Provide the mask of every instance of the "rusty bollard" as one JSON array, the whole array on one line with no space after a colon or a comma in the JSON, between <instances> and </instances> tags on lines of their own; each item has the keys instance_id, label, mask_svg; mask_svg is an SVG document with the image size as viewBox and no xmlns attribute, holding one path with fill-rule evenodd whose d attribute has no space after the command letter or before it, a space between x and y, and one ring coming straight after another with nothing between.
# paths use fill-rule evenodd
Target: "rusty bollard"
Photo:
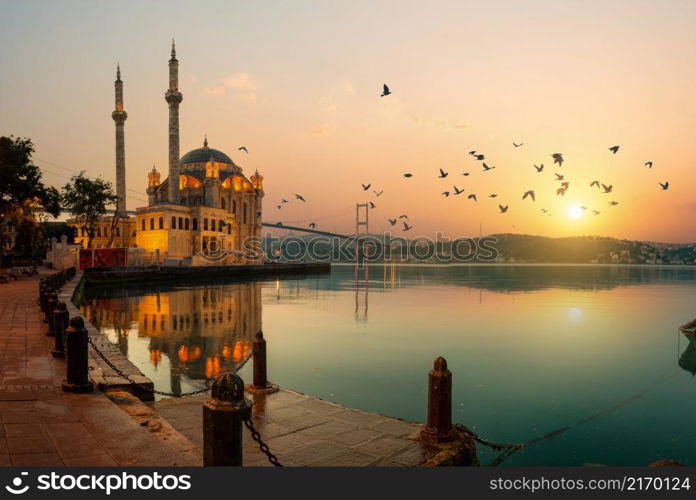
<instances>
[{"instance_id":1,"label":"rusty bollard","mask_svg":"<svg viewBox=\"0 0 696 500\"><path fill-rule=\"evenodd\" d=\"M452 441L455 436L451 418L452 412L452 374L447 368L447 361L442 357L438 357L434 362L433 368L429 373L428 402L428 410L427 423L420 433L421 440L431 443L440 443Z\"/></svg>"},{"instance_id":2,"label":"rusty bollard","mask_svg":"<svg viewBox=\"0 0 696 500\"><path fill-rule=\"evenodd\" d=\"M65 345L67 362L66 371L67 378L62 385L63 390L69 392L90 392L92 389L92 383L89 379L88 374L88 333L84 326L84 321L82 317L77 316L70 319L70 325L66 331L66 340Z\"/></svg>"},{"instance_id":3,"label":"rusty bollard","mask_svg":"<svg viewBox=\"0 0 696 500\"><path fill-rule=\"evenodd\" d=\"M251 403L244 395L244 382L238 375L231 373L226 373L217 377L212 385L210 398L203 404L203 466L242 466L242 457L243 421L251 416Z\"/></svg>"},{"instance_id":4,"label":"rusty bollard","mask_svg":"<svg viewBox=\"0 0 696 500\"><path fill-rule=\"evenodd\" d=\"M56 306L53 319L54 337L54 348L52 352L53 357L61 358L65 357L64 347L65 333L69 323L69 314L65 302L59 301Z\"/></svg>"},{"instance_id":5,"label":"rusty bollard","mask_svg":"<svg viewBox=\"0 0 696 500\"><path fill-rule=\"evenodd\" d=\"M244 388L249 392L257 394L266 394L276 392L279 390L278 386L270 383L267 379L267 343L263 336L263 332L259 330L256 334L253 344L253 384L248 385Z\"/></svg>"},{"instance_id":6,"label":"rusty bollard","mask_svg":"<svg viewBox=\"0 0 696 500\"><path fill-rule=\"evenodd\" d=\"M46 335L51 337L55 335L54 316L54 312L56 308L58 302L58 298L57 293L53 292L50 296L47 302L45 315L48 326Z\"/></svg>"}]
</instances>

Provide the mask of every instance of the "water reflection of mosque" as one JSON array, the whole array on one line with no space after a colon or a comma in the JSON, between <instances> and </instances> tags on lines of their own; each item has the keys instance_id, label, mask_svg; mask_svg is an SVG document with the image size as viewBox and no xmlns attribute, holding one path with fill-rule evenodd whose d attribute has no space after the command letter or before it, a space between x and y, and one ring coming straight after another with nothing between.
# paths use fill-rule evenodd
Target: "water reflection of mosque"
<instances>
[{"instance_id":1,"label":"water reflection of mosque","mask_svg":"<svg viewBox=\"0 0 696 500\"><path fill-rule=\"evenodd\" d=\"M172 392L180 391L181 376L191 379L211 379L224 372L234 369L250 352L255 333L262 328L261 283L247 282L187 289L175 289L135 296L104 298L94 298L84 301L82 311L102 332L107 333L113 328L114 339L123 353L128 356L128 336L136 333L139 338L149 337L149 362L156 367L161 363L163 357L167 357L170 370Z\"/></svg>"},{"instance_id":2,"label":"water reflection of mosque","mask_svg":"<svg viewBox=\"0 0 696 500\"><path fill-rule=\"evenodd\" d=\"M679 366L684 370L689 372L693 375L696 375L696 336L681 332L687 340L687 346L681 354L678 360Z\"/></svg>"}]
</instances>

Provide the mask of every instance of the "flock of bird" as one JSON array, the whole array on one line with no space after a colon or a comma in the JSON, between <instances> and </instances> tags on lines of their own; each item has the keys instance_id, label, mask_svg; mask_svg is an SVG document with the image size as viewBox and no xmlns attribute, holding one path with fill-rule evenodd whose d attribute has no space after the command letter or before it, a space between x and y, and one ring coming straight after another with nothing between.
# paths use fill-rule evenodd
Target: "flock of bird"
<instances>
[{"instance_id":1,"label":"flock of bird","mask_svg":"<svg viewBox=\"0 0 696 500\"><path fill-rule=\"evenodd\" d=\"M557 196L564 196L570 188L571 181L566 179L566 174L554 173L555 181L559 183L555 191ZM476 160L481 162L482 172L490 172L497 167L487 164L485 154L472 149L468 154ZM390 225L394 226L401 220L403 232L413 229L407 214L402 214L395 218L387 218ZM613 192L613 185L604 183L599 180L594 180L590 183L589 188L595 187L603 194L609 194ZM454 183L451 190L445 190L440 194L447 198L463 194L466 189L461 189ZM384 192L383 188L379 190L372 188L372 183L361 183L363 193L371 190L375 197L380 197ZM536 193L534 189L527 189L522 193L521 200L529 200L536 203ZM562 153L552 153L551 157L555 166L562 167L565 160ZM510 205L500 203L498 207L498 213L503 214L508 212ZM437 179L445 179L449 177L449 173L440 167ZM385 83L380 97L386 97L393 93ZM613 155L617 154L621 148L618 144L607 148ZM542 173L545 167L543 163L539 165L533 164L536 173ZM283 198L276 207L279 211L290 200ZM469 193L466 199L478 202L477 193ZM660 188L664 191L669 189L669 181L659 183ZM406 172L401 175L405 179L413 179L414 173ZM522 147L525 143L512 141L513 148ZM295 193L295 199L306 203L305 197ZM540 209L542 215L551 216L551 212L545 208ZM620 203L615 200L608 200L608 206L615 206ZM367 201L369 208L374 209L377 205L372 201ZM653 161L646 161L644 166L652 169ZM596 216L600 214L601 210L594 209L590 211ZM582 205L577 208L583 211L589 210L587 206ZM493 199L499 196L495 193L491 193L487 196ZM316 229L316 223L309 223L309 228ZM469 176L471 172L464 172L460 175L465 177ZM247 147L238 148L248 153Z\"/></svg>"}]
</instances>

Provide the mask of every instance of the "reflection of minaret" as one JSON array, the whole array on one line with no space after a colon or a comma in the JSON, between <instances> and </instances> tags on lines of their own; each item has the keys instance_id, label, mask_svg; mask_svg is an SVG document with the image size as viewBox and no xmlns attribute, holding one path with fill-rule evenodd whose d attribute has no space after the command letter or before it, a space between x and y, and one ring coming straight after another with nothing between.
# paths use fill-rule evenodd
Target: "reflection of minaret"
<instances>
[{"instance_id":1,"label":"reflection of minaret","mask_svg":"<svg viewBox=\"0 0 696 500\"><path fill-rule=\"evenodd\" d=\"M112 114L112 117L115 122L115 135L116 141L115 145L116 159L116 190L118 199L117 210L119 217L126 217L126 192L125 151L124 124L127 118L127 114L124 110L123 101L123 83L121 79L120 69L120 65L117 65L117 75L115 83L115 109Z\"/></svg>"},{"instance_id":2,"label":"reflection of minaret","mask_svg":"<svg viewBox=\"0 0 696 500\"><path fill-rule=\"evenodd\" d=\"M165 95L165 99L169 106L169 169L168 202L178 204L179 202L179 105L183 99L181 94L178 90L178 61L176 58L176 54L174 41L172 40L171 58L169 61L169 87Z\"/></svg>"}]
</instances>

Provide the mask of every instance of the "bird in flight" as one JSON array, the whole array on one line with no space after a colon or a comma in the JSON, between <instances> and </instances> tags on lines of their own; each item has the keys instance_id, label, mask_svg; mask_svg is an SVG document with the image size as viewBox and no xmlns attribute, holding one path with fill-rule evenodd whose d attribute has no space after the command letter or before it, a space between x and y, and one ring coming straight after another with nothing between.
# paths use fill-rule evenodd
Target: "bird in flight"
<instances>
[{"instance_id":1,"label":"bird in flight","mask_svg":"<svg viewBox=\"0 0 696 500\"><path fill-rule=\"evenodd\" d=\"M561 167L564 160L563 157L562 153L555 153L551 155L554 160L554 164L558 163L559 167Z\"/></svg>"},{"instance_id":2,"label":"bird in flight","mask_svg":"<svg viewBox=\"0 0 696 500\"><path fill-rule=\"evenodd\" d=\"M461 174L464 176L469 176L470 174L469 172L465 172Z\"/></svg>"},{"instance_id":3,"label":"bird in flight","mask_svg":"<svg viewBox=\"0 0 696 500\"><path fill-rule=\"evenodd\" d=\"M596 186L601 189L600 186L600 182L597 180L593 181L590 185L590 187Z\"/></svg>"},{"instance_id":4,"label":"bird in flight","mask_svg":"<svg viewBox=\"0 0 696 500\"><path fill-rule=\"evenodd\" d=\"M244 146L242 146L238 148L238 150L243 151L248 154L248 151L246 147Z\"/></svg>"},{"instance_id":5,"label":"bird in flight","mask_svg":"<svg viewBox=\"0 0 696 500\"><path fill-rule=\"evenodd\" d=\"M532 201L535 201L535 194L533 190L529 190L524 193L522 198L523 200L528 197L531 197Z\"/></svg>"},{"instance_id":6,"label":"bird in flight","mask_svg":"<svg viewBox=\"0 0 696 500\"><path fill-rule=\"evenodd\" d=\"M497 196L497 194L493 193L494 194L490 194L489 197L490 198L496 198Z\"/></svg>"},{"instance_id":7,"label":"bird in flight","mask_svg":"<svg viewBox=\"0 0 696 500\"><path fill-rule=\"evenodd\" d=\"M409 178L413 176L414 175L410 173L407 173L403 174L404 179L405 178Z\"/></svg>"},{"instance_id":8,"label":"bird in flight","mask_svg":"<svg viewBox=\"0 0 696 500\"><path fill-rule=\"evenodd\" d=\"M515 148L517 148L523 145L523 143L519 143L519 144L514 142L512 143Z\"/></svg>"},{"instance_id":9,"label":"bird in flight","mask_svg":"<svg viewBox=\"0 0 696 500\"><path fill-rule=\"evenodd\" d=\"M561 187L557 189L557 195L564 196L566 191L566 189L562 187Z\"/></svg>"},{"instance_id":10,"label":"bird in flight","mask_svg":"<svg viewBox=\"0 0 696 500\"><path fill-rule=\"evenodd\" d=\"M399 218L406 219L408 220L408 215L403 214L405 215L400 215Z\"/></svg>"},{"instance_id":11,"label":"bird in flight","mask_svg":"<svg viewBox=\"0 0 696 500\"><path fill-rule=\"evenodd\" d=\"M615 206L619 204L619 202L615 201L610 201L609 204L611 206Z\"/></svg>"},{"instance_id":12,"label":"bird in flight","mask_svg":"<svg viewBox=\"0 0 696 500\"><path fill-rule=\"evenodd\" d=\"M621 146L616 145L609 148L608 149L614 154L616 154L618 151L620 147Z\"/></svg>"},{"instance_id":13,"label":"bird in flight","mask_svg":"<svg viewBox=\"0 0 696 500\"><path fill-rule=\"evenodd\" d=\"M472 155L476 155L474 154L478 153L474 150L471 151L470 150L468 154Z\"/></svg>"},{"instance_id":14,"label":"bird in flight","mask_svg":"<svg viewBox=\"0 0 696 500\"><path fill-rule=\"evenodd\" d=\"M472 199L476 202L477 202L477 198L476 194L471 194L466 198L471 199Z\"/></svg>"},{"instance_id":15,"label":"bird in flight","mask_svg":"<svg viewBox=\"0 0 696 500\"><path fill-rule=\"evenodd\" d=\"M446 197L449 197L450 193L449 191L444 191L446 192L440 193Z\"/></svg>"},{"instance_id":16,"label":"bird in flight","mask_svg":"<svg viewBox=\"0 0 696 500\"><path fill-rule=\"evenodd\" d=\"M483 164L483 169L484 171L488 171L497 167L494 166L490 167L484 161Z\"/></svg>"},{"instance_id":17,"label":"bird in flight","mask_svg":"<svg viewBox=\"0 0 696 500\"><path fill-rule=\"evenodd\" d=\"M597 210L592 210L592 211L595 216L600 214L601 212Z\"/></svg>"},{"instance_id":18,"label":"bird in flight","mask_svg":"<svg viewBox=\"0 0 696 500\"><path fill-rule=\"evenodd\" d=\"M556 173L554 175L556 176L556 180L560 181L564 180L564 175L560 175Z\"/></svg>"},{"instance_id":19,"label":"bird in flight","mask_svg":"<svg viewBox=\"0 0 696 500\"><path fill-rule=\"evenodd\" d=\"M383 84L383 91L380 97L384 97L389 95L392 93L387 85L388 84Z\"/></svg>"},{"instance_id":20,"label":"bird in flight","mask_svg":"<svg viewBox=\"0 0 696 500\"><path fill-rule=\"evenodd\" d=\"M380 194L383 194L383 190L382 190L378 192L375 190L373 190L374 194L378 197L382 195Z\"/></svg>"},{"instance_id":21,"label":"bird in flight","mask_svg":"<svg viewBox=\"0 0 696 500\"><path fill-rule=\"evenodd\" d=\"M409 231L414 226L410 226L406 223L408 222L403 222L403 231Z\"/></svg>"},{"instance_id":22,"label":"bird in flight","mask_svg":"<svg viewBox=\"0 0 696 500\"><path fill-rule=\"evenodd\" d=\"M485 155L481 154L477 154L473 156L478 160L481 161L485 159Z\"/></svg>"},{"instance_id":23,"label":"bird in flight","mask_svg":"<svg viewBox=\"0 0 696 500\"><path fill-rule=\"evenodd\" d=\"M312 223L309 224L309 227L313 229L317 228L316 227L316 224L312 222Z\"/></svg>"},{"instance_id":24,"label":"bird in flight","mask_svg":"<svg viewBox=\"0 0 696 500\"><path fill-rule=\"evenodd\" d=\"M295 198L303 202L306 202L305 198L302 196L298 194L295 194Z\"/></svg>"},{"instance_id":25,"label":"bird in flight","mask_svg":"<svg viewBox=\"0 0 696 500\"><path fill-rule=\"evenodd\" d=\"M659 183L660 187L661 185L662 190L667 190L669 187L669 182L667 181L663 184L664 183Z\"/></svg>"},{"instance_id":26,"label":"bird in flight","mask_svg":"<svg viewBox=\"0 0 696 500\"><path fill-rule=\"evenodd\" d=\"M367 202L369 203L371 209L377 208L376 207L376 205L371 201Z\"/></svg>"},{"instance_id":27,"label":"bird in flight","mask_svg":"<svg viewBox=\"0 0 696 500\"><path fill-rule=\"evenodd\" d=\"M502 206L504 205L499 205L500 214L501 213L506 213L508 209L508 205Z\"/></svg>"},{"instance_id":28,"label":"bird in flight","mask_svg":"<svg viewBox=\"0 0 696 500\"><path fill-rule=\"evenodd\" d=\"M653 164L653 162L652 161L647 161L644 165L649 167L647 168L652 168Z\"/></svg>"},{"instance_id":29,"label":"bird in flight","mask_svg":"<svg viewBox=\"0 0 696 500\"><path fill-rule=\"evenodd\" d=\"M371 184L364 185L366 184L361 184L364 191L367 191L371 186Z\"/></svg>"},{"instance_id":30,"label":"bird in flight","mask_svg":"<svg viewBox=\"0 0 696 500\"><path fill-rule=\"evenodd\" d=\"M541 208L543 209L540 209L543 214L547 214L549 211L547 209Z\"/></svg>"},{"instance_id":31,"label":"bird in flight","mask_svg":"<svg viewBox=\"0 0 696 500\"><path fill-rule=\"evenodd\" d=\"M388 219L389 222L391 226L394 226L396 224L397 220L398 219Z\"/></svg>"},{"instance_id":32,"label":"bird in flight","mask_svg":"<svg viewBox=\"0 0 696 500\"><path fill-rule=\"evenodd\" d=\"M465 189L458 189L457 186L453 186L455 196L456 195L458 195L465 191L463 190Z\"/></svg>"},{"instance_id":33,"label":"bird in flight","mask_svg":"<svg viewBox=\"0 0 696 500\"><path fill-rule=\"evenodd\" d=\"M544 168L544 165L542 164L539 166L538 166L534 164L535 165L533 165L537 172L542 172Z\"/></svg>"},{"instance_id":34,"label":"bird in flight","mask_svg":"<svg viewBox=\"0 0 696 500\"><path fill-rule=\"evenodd\" d=\"M281 205L277 205L277 209L281 209L283 207Z\"/></svg>"},{"instance_id":35,"label":"bird in flight","mask_svg":"<svg viewBox=\"0 0 696 500\"><path fill-rule=\"evenodd\" d=\"M281 199L281 203L283 204L288 203L288 200L286 199Z\"/></svg>"},{"instance_id":36,"label":"bird in flight","mask_svg":"<svg viewBox=\"0 0 696 500\"><path fill-rule=\"evenodd\" d=\"M580 206L579 208L584 211L585 211L589 208L586 206Z\"/></svg>"},{"instance_id":37,"label":"bird in flight","mask_svg":"<svg viewBox=\"0 0 696 500\"><path fill-rule=\"evenodd\" d=\"M561 187L565 190L567 190L569 187L569 182L567 181L561 183Z\"/></svg>"},{"instance_id":38,"label":"bird in flight","mask_svg":"<svg viewBox=\"0 0 696 500\"><path fill-rule=\"evenodd\" d=\"M438 178L444 178L448 176L448 172L445 172L441 167L439 170L440 174L439 174Z\"/></svg>"},{"instance_id":39,"label":"bird in flight","mask_svg":"<svg viewBox=\"0 0 696 500\"><path fill-rule=\"evenodd\" d=\"M612 192L613 186L614 185L606 185L602 183L601 185L603 190L603 193L608 193Z\"/></svg>"}]
</instances>

